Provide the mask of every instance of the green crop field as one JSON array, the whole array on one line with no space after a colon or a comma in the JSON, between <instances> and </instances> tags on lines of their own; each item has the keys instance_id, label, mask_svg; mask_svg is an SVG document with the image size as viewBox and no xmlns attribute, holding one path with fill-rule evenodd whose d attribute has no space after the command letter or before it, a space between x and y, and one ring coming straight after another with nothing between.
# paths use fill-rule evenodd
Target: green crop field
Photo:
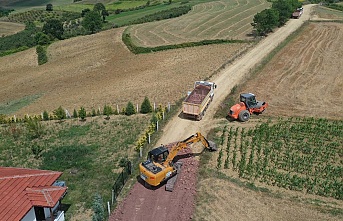
<instances>
[{"instance_id":1,"label":"green crop field","mask_svg":"<svg viewBox=\"0 0 343 221\"><path fill-rule=\"evenodd\" d=\"M342 147L343 139L343 121L330 121L325 119L305 118L289 118L287 119L281 119L259 123L254 128L234 127L225 126L222 130L221 144L221 148L217 162L217 169L225 173L232 173L241 178L249 180L251 182L258 182L291 190L299 191L322 196L343 200L343 151Z\"/></svg>"},{"instance_id":2,"label":"green crop field","mask_svg":"<svg viewBox=\"0 0 343 221\"><path fill-rule=\"evenodd\" d=\"M130 26L127 32L131 33L132 40L135 44L143 46L155 47L159 45L164 45L177 44L187 42L191 42L214 39L249 39L252 29L251 23L254 15L259 12L269 7L271 5L267 1L261 0L246 1L242 0L236 1L227 0L223 1L216 1L195 5L189 13L181 17L143 24L140 25Z\"/></svg>"}]
</instances>

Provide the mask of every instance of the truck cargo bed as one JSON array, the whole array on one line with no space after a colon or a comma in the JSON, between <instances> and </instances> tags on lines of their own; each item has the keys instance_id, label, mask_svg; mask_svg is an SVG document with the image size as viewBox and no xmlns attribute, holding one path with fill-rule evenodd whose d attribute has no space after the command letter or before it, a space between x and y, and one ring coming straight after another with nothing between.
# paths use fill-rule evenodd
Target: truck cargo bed
<instances>
[{"instance_id":1,"label":"truck cargo bed","mask_svg":"<svg viewBox=\"0 0 343 221\"><path fill-rule=\"evenodd\" d=\"M201 104L203 100L204 100L207 95L211 90L208 86L200 85L198 85L185 100L185 102L196 104Z\"/></svg>"}]
</instances>

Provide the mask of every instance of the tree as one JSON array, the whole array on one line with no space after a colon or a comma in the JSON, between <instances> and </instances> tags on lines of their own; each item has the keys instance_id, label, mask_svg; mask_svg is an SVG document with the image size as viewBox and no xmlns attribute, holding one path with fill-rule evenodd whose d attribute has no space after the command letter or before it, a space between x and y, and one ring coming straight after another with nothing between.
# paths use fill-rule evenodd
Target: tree
<instances>
[{"instance_id":1,"label":"tree","mask_svg":"<svg viewBox=\"0 0 343 221\"><path fill-rule=\"evenodd\" d=\"M53 11L53 5L50 3L46 5L46 11Z\"/></svg>"},{"instance_id":2,"label":"tree","mask_svg":"<svg viewBox=\"0 0 343 221\"><path fill-rule=\"evenodd\" d=\"M87 13L91 11L89 8L85 8L87 9L83 9L81 13L81 17L84 17L86 14Z\"/></svg>"},{"instance_id":3,"label":"tree","mask_svg":"<svg viewBox=\"0 0 343 221\"><path fill-rule=\"evenodd\" d=\"M87 113L86 115L86 111L84 107L81 107L78 113L78 114L82 121L84 121L86 117Z\"/></svg>"},{"instance_id":4,"label":"tree","mask_svg":"<svg viewBox=\"0 0 343 221\"><path fill-rule=\"evenodd\" d=\"M38 32L37 34L36 32L35 39L36 43L40 45L46 45L50 43L50 40L48 36L42 32Z\"/></svg>"},{"instance_id":5,"label":"tree","mask_svg":"<svg viewBox=\"0 0 343 221\"><path fill-rule=\"evenodd\" d=\"M91 11L87 13L86 13L84 18L81 23L82 25L86 30L91 32L92 34L101 29L103 24L102 22L101 15L95 11Z\"/></svg>"},{"instance_id":6,"label":"tree","mask_svg":"<svg viewBox=\"0 0 343 221\"><path fill-rule=\"evenodd\" d=\"M103 115L106 115L106 119L110 119L110 117L109 117L112 113L113 115L113 111L111 106L105 105L103 111Z\"/></svg>"},{"instance_id":7,"label":"tree","mask_svg":"<svg viewBox=\"0 0 343 221\"><path fill-rule=\"evenodd\" d=\"M132 102L130 101L129 101L126 107L125 111L125 115L129 116L135 114L135 108Z\"/></svg>"},{"instance_id":8,"label":"tree","mask_svg":"<svg viewBox=\"0 0 343 221\"><path fill-rule=\"evenodd\" d=\"M44 127L38 119L34 119L30 118L26 121L26 127L29 133L28 134L32 139L39 138L45 133L45 129Z\"/></svg>"},{"instance_id":9,"label":"tree","mask_svg":"<svg viewBox=\"0 0 343 221\"><path fill-rule=\"evenodd\" d=\"M107 10L102 10L101 14L103 19L103 22L105 22L105 20L106 16L109 16L109 14Z\"/></svg>"},{"instance_id":10,"label":"tree","mask_svg":"<svg viewBox=\"0 0 343 221\"><path fill-rule=\"evenodd\" d=\"M106 10L105 6L101 3L96 3L94 6L93 11L97 11L100 15L101 11Z\"/></svg>"},{"instance_id":11,"label":"tree","mask_svg":"<svg viewBox=\"0 0 343 221\"><path fill-rule=\"evenodd\" d=\"M75 108L73 111L73 118L78 118L78 114Z\"/></svg>"},{"instance_id":12,"label":"tree","mask_svg":"<svg viewBox=\"0 0 343 221\"><path fill-rule=\"evenodd\" d=\"M43 26L43 30L42 28L43 33L44 33L53 37L61 40L62 39L63 31L64 33L63 25L61 21L57 19L50 19L52 20L48 20Z\"/></svg>"},{"instance_id":13,"label":"tree","mask_svg":"<svg viewBox=\"0 0 343 221\"><path fill-rule=\"evenodd\" d=\"M92 221L102 221L104 220L105 212L103 204L103 201L101 195L97 193L94 198L93 202L93 206L92 207L94 212L92 217Z\"/></svg>"},{"instance_id":14,"label":"tree","mask_svg":"<svg viewBox=\"0 0 343 221\"><path fill-rule=\"evenodd\" d=\"M152 106L148 98L146 96L145 98L142 104L141 103L141 108L140 113L144 114L152 112Z\"/></svg>"},{"instance_id":15,"label":"tree","mask_svg":"<svg viewBox=\"0 0 343 221\"><path fill-rule=\"evenodd\" d=\"M49 119L49 115L47 111L45 110L43 113L43 119L44 121L48 121Z\"/></svg>"},{"instance_id":16,"label":"tree","mask_svg":"<svg viewBox=\"0 0 343 221\"><path fill-rule=\"evenodd\" d=\"M278 11L279 13L279 22L278 26L283 26L289 19L290 18L293 11L294 10L292 0L278 0L272 3L272 9L274 9Z\"/></svg>"},{"instance_id":17,"label":"tree","mask_svg":"<svg viewBox=\"0 0 343 221\"><path fill-rule=\"evenodd\" d=\"M53 111L54 114L59 121L61 121L66 118L65 110L60 106L60 107Z\"/></svg>"},{"instance_id":18,"label":"tree","mask_svg":"<svg viewBox=\"0 0 343 221\"><path fill-rule=\"evenodd\" d=\"M252 26L254 26L255 29L258 35L264 35L268 33L273 31L273 29L277 27L279 23L279 13L277 10L273 9L266 9L258 13L254 16Z\"/></svg>"}]
</instances>

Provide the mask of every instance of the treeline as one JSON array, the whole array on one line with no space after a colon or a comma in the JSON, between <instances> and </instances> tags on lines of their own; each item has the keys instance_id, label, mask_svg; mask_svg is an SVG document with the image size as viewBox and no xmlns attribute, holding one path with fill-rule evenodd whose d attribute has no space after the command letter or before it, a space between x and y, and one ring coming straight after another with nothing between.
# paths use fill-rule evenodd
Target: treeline
<instances>
[{"instance_id":1,"label":"treeline","mask_svg":"<svg viewBox=\"0 0 343 221\"><path fill-rule=\"evenodd\" d=\"M261 36L266 35L271 32L272 32L274 28L283 26L291 17L292 13L298 8L302 7L302 3L297 0L277 0L272 3L272 7L270 9L266 9L256 14L253 19L253 23L251 23L257 35Z\"/></svg>"},{"instance_id":2,"label":"treeline","mask_svg":"<svg viewBox=\"0 0 343 221\"><path fill-rule=\"evenodd\" d=\"M336 4L332 3L334 4L329 4L325 5L326 7L337 10L342 11L343 11L343 5Z\"/></svg>"},{"instance_id":3,"label":"treeline","mask_svg":"<svg viewBox=\"0 0 343 221\"><path fill-rule=\"evenodd\" d=\"M204 40L197 42L187 42L179 44L171 45L165 45L154 47L140 47L135 45L132 41L131 37L129 33L125 33L122 35L122 39L124 43L128 48L131 52L135 54L148 53L166 50L182 48L200 46L214 44L218 44L239 43L245 43L249 41L243 40L234 40L220 39L208 40Z\"/></svg>"},{"instance_id":4,"label":"treeline","mask_svg":"<svg viewBox=\"0 0 343 221\"><path fill-rule=\"evenodd\" d=\"M7 9L0 7L0 17L8 16L12 11L15 11L12 9Z\"/></svg>"},{"instance_id":5,"label":"treeline","mask_svg":"<svg viewBox=\"0 0 343 221\"><path fill-rule=\"evenodd\" d=\"M24 50L28 48L33 47L37 44L34 38L35 33L36 35L37 29L33 23L26 23L26 26L24 30L15 34L0 38L0 56L4 56L15 52Z\"/></svg>"},{"instance_id":6,"label":"treeline","mask_svg":"<svg viewBox=\"0 0 343 221\"><path fill-rule=\"evenodd\" d=\"M10 117L0 113L0 124L5 124L19 122L26 122L30 120L46 121L53 120L57 120L61 121L68 118L78 118L83 121L87 117L106 116L106 119L110 119L110 115L125 115L130 116L138 112L144 114L150 113L156 110L151 104L150 100L146 96L145 98L140 106L140 108L138 111L131 101L128 102L126 106L121 109L114 108L110 105L105 104L102 110L99 108L97 109L93 108L87 111L85 107L81 106L79 110L75 109L74 108L73 113L70 113L65 109L61 106L49 113L48 111L44 110L40 115L30 116L26 115L22 118L17 118L16 116ZM160 110L163 109L161 105L156 109Z\"/></svg>"}]
</instances>

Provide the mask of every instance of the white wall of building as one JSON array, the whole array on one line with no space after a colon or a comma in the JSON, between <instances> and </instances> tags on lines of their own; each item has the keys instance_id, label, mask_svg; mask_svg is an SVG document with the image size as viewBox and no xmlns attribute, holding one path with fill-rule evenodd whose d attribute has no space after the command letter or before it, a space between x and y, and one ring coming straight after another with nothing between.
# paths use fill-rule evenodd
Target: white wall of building
<instances>
[{"instance_id":1,"label":"white wall of building","mask_svg":"<svg viewBox=\"0 0 343 221\"><path fill-rule=\"evenodd\" d=\"M36 221L35 212L33 206L31 209L25 216L21 221Z\"/></svg>"}]
</instances>

